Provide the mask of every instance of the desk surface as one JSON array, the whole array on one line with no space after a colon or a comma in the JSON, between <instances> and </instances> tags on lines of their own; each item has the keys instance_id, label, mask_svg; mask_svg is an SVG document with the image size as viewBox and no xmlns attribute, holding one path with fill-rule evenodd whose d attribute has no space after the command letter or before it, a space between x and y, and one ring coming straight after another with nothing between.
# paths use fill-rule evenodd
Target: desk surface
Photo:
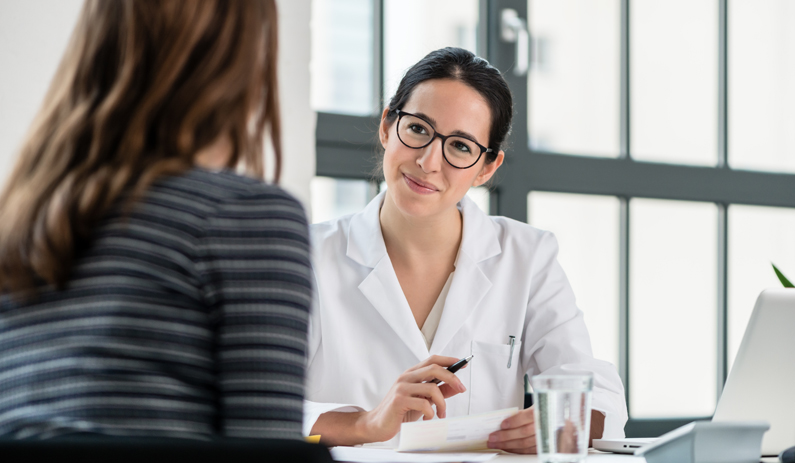
<instances>
[{"instance_id":1,"label":"desk surface","mask_svg":"<svg viewBox=\"0 0 795 463\"><path fill-rule=\"evenodd\" d=\"M644 457L630 455L614 454L597 451L592 449L589 453L587 458L587 462L609 463L645 463L646 461ZM507 463L511 462L518 463L535 463L539 462L539 458L535 455L519 455L503 453L488 461L491 462L500 462ZM367 458L365 455L359 455L357 451L356 455L350 454L344 456L340 455L335 456L338 458L343 458L339 461L375 461ZM777 463L779 458L773 457L760 460L764 463ZM411 454L394 454L388 457L390 461L401 461L400 457L392 459L394 455L413 455ZM376 452L383 451L392 451L385 449L375 449ZM385 461L383 456L379 456L379 461ZM413 459L409 457L403 461L410 461ZM351 460L346 459L350 456ZM332 449L332 455L335 450Z\"/></svg>"},{"instance_id":2,"label":"desk surface","mask_svg":"<svg viewBox=\"0 0 795 463\"><path fill-rule=\"evenodd\" d=\"M611 454L592 450L587 457L587 462L612 463L646 463L645 458L628 455ZM502 454L490 461L492 462L539 463L537 455L519 455ZM764 458L760 461L764 463L778 463L778 458L773 457L769 458Z\"/></svg>"},{"instance_id":3,"label":"desk surface","mask_svg":"<svg viewBox=\"0 0 795 463\"><path fill-rule=\"evenodd\" d=\"M645 458L628 455L624 455L605 453L593 451L589 453L587 460L589 462L612 463L645 463ZM535 455L517 455L501 454L490 462L510 462L535 463L539 461L538 457Z\"/></svg>"}]
</instances>

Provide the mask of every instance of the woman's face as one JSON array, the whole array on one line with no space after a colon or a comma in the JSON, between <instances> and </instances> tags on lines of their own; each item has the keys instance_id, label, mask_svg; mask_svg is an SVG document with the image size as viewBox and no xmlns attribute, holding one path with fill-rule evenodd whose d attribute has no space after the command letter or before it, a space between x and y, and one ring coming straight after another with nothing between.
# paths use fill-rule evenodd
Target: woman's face
<instances>
[{"instance_id":1,"label":"woman's face","mask_svg":"<svg viewBox=\"0 0 795 463\"><path fill-rule=\"evenodd\" d=\"M470 187L480 185L488 181L503 161L504 153L500 151L496 160L487 165L485 152L475 165L467 169L458 169L445 162L442 150L442 142L438 137L429 145L420 149L412 149L403 144L397 135L397 119L388 125L385 110L382 116L380 139L385 151L383 165L384 174L390 197L401 212L414 217L430 217L444 212L454 207L463 197ZM462 82L446 80L430 80L417 85L402 111L421 116L431 123L436 132L442 135L464 135L484 146L488 145L491 120L490 110L487 103L478 92Z\"/></svg>"}]
</instances>

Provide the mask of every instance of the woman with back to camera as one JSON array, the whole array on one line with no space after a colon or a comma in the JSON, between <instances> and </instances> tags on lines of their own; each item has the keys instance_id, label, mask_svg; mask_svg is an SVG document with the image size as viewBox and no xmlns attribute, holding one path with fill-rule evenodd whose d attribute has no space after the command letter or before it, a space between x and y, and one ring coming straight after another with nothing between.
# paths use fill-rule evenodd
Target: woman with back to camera
<instances>
[{"instance_id":1,"label":"woman with back to camera","mask_svg":"<svg viewBox=\"0 0 795 463\"><path fill-rule=\"evenodd\" d=\"M69 45L0 200L0 436L43 438L72 433L200 438L216 435L300 439L308 314L312 292L307 223L301 205L284 191L263 182L263 135L269 133L276 153L275 178L278 182L281 150L276 74L277 29L275 0L204 0L196 3L177 0L86 0Z\"/></svg>"},{"instance_id":2,"label":"woman with back to camera","mask_svg":"<svg viewBox=\"0 0 795 463\"><path fill-rule=\"evenodd\" d=\"M498 70L466 50L450 48L434 51L408 70L382 116L378 137L384 149L383 172L388 187L361 212L311 227L317 295L310 330L304 432L321 435L326 444L345 445L389 440L395 436L402 422L434 417L444 418L523 406L523 374L587 371L594 375L591 437L622 436L627 415L622 384L613 365L592 357L589 336L568 281L556 259L557 244L553 234L507 218L486 216L465 194L470 187L485 184L505 160L502 146L510 128L513 107L510 90ZM535 453L533 410L527 409L502 422L502 429L490 435L489 447L520 453ZM444 368L473 353L473 363L454 375ZM445 382L441 387L426 382L435 378Z\"/></svg>"}]
</instances>

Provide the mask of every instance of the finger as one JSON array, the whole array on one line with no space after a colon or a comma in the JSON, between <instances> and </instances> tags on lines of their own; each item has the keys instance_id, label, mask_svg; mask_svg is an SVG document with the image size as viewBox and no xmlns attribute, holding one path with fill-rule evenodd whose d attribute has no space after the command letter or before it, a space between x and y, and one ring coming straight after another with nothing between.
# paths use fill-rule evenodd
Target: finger
<instances>
[{"instance_id":1,"label":"finger","mask_svg":"<svg viewBox=\"0 0 795 463\"><path fill-rule=\"evenodd\" d=\"M413 371L433 364L440 365L446 368L447 367L452 365L461 359L445 356L434 355L429 357L423 361L408 369L406 372Z\"/></svg>"},{"instance_id":2,"label":"finger","mask_svg":"<svg viewBox=\"0 0 795 463\"><path fill-rule=\"evenodd\" d=\"M508 430L495 431L489 435L489 442L503 442L530 437L535 438L536 433L534 424L531 424Z\"/></svg>"},{"instance_id":3,"label":"finger","mask_svg":"<svg viewBox=\"0 0 795 463\"><path fill-rule=\"evenodd\" d=\"M515 414L510 417L506 418L501 424L501 429L511 429L516 428L530 424L534 424L534 412L533 407L527 408L529 409L522 410Z\"/></svg>"},{"instance_id":4,"label":"finger","mask_svg":"<svg viewBox=\"0 0 795 463\"><path fill-rule=\"evenodd\" d=\"M423 420L431 420L434 416L434 412L429 401L427 399L418 397L410 397L406 399L406 404L408 411L412 410L417 411L423 414Z\"/></svg>"},{"instance_id":5,"label":"finger","mask_svg":"<svg viewBox=\"0 0 795 463\"><path fill-rule=\"evenodd\" d=\"M449 398L456 395L460 393L460 391L455 387L449 384L445 383L438 386L438 388L442 394L444 398Z\"/></svg>"},{"instance_id":6,"label":"finger","mask_svg":"<svg viewBox=\"0 0 795 463\"><path fill-rule=\"evenodd\" d=\"M446 417L446 403L443 395L438 386L431 383L423 383L419 384L412 384L410 388L406 389L410 391L410 396L424 398L431 404L436 405L436 415L440 418Z\"/></svg>"},{"instance_id":7,"label":"finger","mask_svg":"<svg viewBox=\"0 0 795 463\"><path fill-rule=\"evenodd\" d=\"M433 364L435 365L429 365L415 371L404 374L406 380L410 382L429 382L435 379L450 385L460 392L465 392L466 388L461 381L456 375L440 365Z\"/></svg>"}]
</instances>

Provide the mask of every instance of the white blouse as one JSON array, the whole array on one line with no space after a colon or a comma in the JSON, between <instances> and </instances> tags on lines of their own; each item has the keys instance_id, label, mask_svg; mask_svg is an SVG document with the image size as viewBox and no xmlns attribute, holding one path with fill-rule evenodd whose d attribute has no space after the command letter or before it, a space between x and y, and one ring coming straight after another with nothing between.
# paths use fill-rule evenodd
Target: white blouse
<instances>
[{"instance_id":1,"label":"white blouse","mask_svg":"<svg viewBox=\"0 0 795 463\"><path fill-rule=\"evenodd\" d=\"M453 278L454 272L451 272L432 309L426 319L421 330L427 346L430 349L441 318L444 306Z\"/></svg>"}]
</instances>

